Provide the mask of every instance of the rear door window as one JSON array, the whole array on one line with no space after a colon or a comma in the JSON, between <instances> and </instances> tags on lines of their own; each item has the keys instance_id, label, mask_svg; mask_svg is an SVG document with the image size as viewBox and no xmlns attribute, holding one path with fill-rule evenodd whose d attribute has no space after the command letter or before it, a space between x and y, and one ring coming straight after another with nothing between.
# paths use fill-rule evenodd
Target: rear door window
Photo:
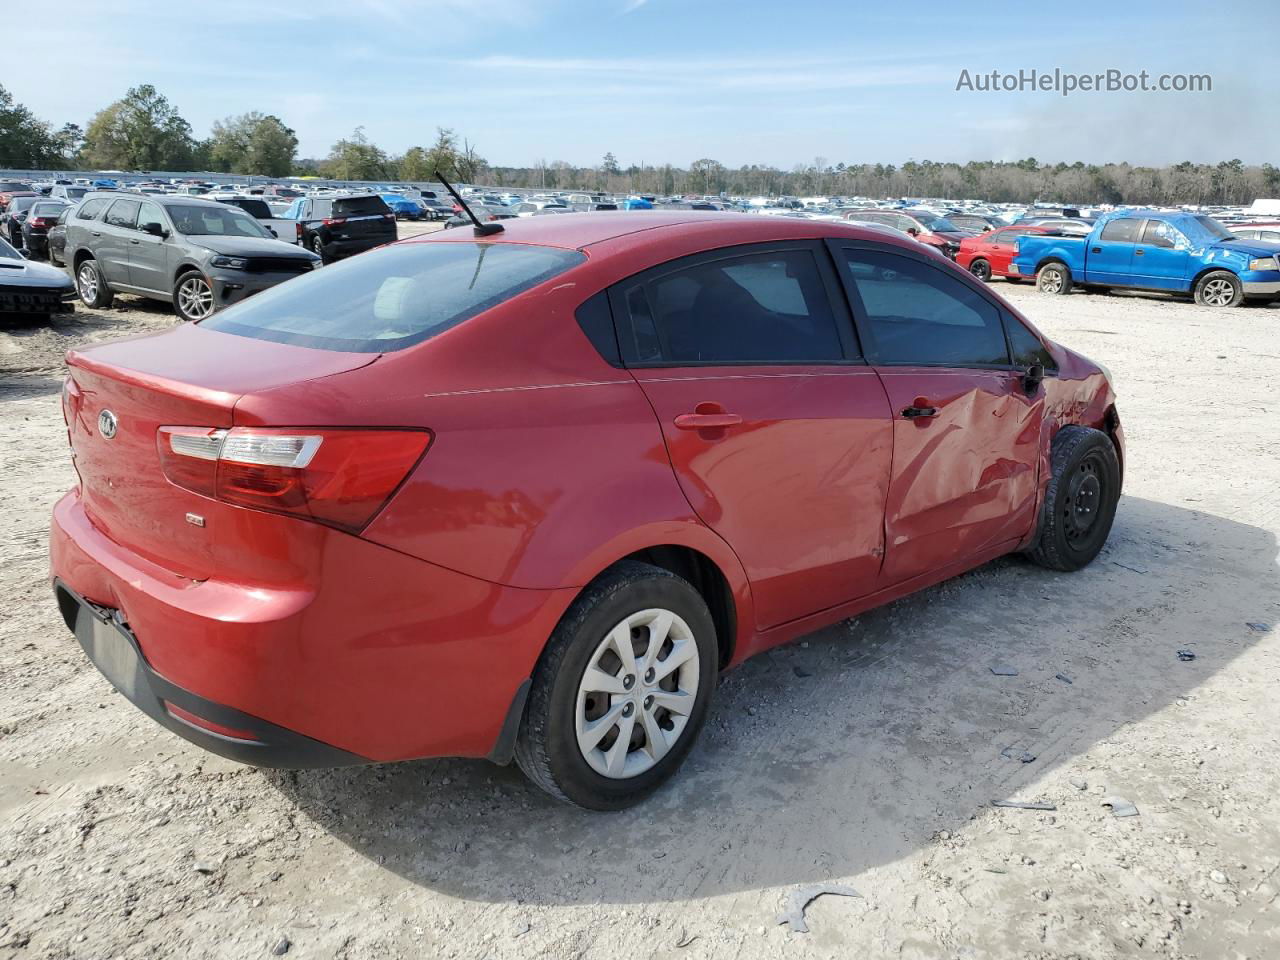
<instances>
[{"instance_id":1,"label":"rear door window","mask_svg":"<svg viewBox=\"0 0 1280 960\"><path fill-rule=\"evenodd\" d=\"M77 208L75 215L77 219L86 220L91 220L96 219L103 210L110 202L110 198L94 198L86 201Z\"/></svg>"},{"instance_id":2,"label":"rear door window","mask_svg":"<svg viewBox=\"0 0 1280 960\"><path fill-rule=\"evenodd\" d=\"M811 250L782 250L702 260L684 268L652 275L648 279L622 285L621 300L629 316L633 339L629 353L634 362L677 365L722 364L836 363L846 358L829 293Z\"/></svg>"},{"instance_id":3,"label":"rear door window","mask_svg":"<svg viewBox=\"0 0 1280 960\"><path fill-rule=\"evenodd\" d=\"M121 199L113 202L104 220L108 225L132 229L136 226L137 216L140 205L139 201Z\"/></svg>"},{"instance_id":4,"label":"rear door window","mask_svg":"<svg viewBox=\"0 0 1280 960\"><path fill-rule=\"evenodd\" d=\"M1141 219L1123 218L1109 221L1101 232L1100 239L1104 241L1130 243L1135 243L1138 238L1140 228L1143 223Z\"/></svg>"},{"instance_id":5,"label":"rear door window","mask_svg":"<svg viewBox=\"0 0 1280 960\"><path fill-rule=\"evenodd\" d=\"M528 244L439 242L390 247L305 274L217 313L202 324L208 328L243 336L322 349L377 353L394 351L419 343L585 261L585 256L576 251Z\"/></svg>"},{"instance_id":6,"label":"rear door window","mask_svg":"<svg viewBox=\"0 0 1280 960\"><path fill-rule=\"evenodd\" d=\"M1010 361L998 307L961 280L915 258L870 248L847 248L840 251L840 259L852 288L855 314L863 321L877 363L961 367L1007 366Z\"/></svg>"}]
</instances>

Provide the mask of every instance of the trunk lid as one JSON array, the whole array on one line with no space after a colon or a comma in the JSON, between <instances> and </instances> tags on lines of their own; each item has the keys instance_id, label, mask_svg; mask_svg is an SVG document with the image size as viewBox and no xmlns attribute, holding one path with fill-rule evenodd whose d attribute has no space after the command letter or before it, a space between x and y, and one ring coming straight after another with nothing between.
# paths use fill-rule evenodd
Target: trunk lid
<instances>
[{"instance_id":1,"label":"trunk lid","mask_svg":"<svg viewBox=\"0 0 1280 960\"><path fill-rule=\"evenodd\" d=\"M156 446L159 426L232 427L234 406L245 394L341 373L373 363L379 355L334 352L250 339L186 324L163 334L123 340L68 353L67 415L74 461L80 478L82 503L90 520L107 537L168 571L193 580L207 579L214 571L214 540L209 529L187 516L209 520L219 511L235 509L171 484L163 474Z\"/></svg>"}]
</instances>

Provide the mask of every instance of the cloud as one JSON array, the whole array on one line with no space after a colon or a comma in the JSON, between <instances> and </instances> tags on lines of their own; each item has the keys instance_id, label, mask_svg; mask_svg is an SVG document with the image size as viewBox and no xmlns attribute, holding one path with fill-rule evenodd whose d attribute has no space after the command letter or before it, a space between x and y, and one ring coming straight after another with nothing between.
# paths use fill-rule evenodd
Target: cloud
<instances>
[{"instance_id":1,"label":"cloud","mask_svg":"<svg viewBox=\"0 0 1280 960\"><path fill-rule=\"evenodd\" d=\"M621 15L627 15L645 6L648 0L626 0L621 10Z\"/></svg>"}]
</instances>

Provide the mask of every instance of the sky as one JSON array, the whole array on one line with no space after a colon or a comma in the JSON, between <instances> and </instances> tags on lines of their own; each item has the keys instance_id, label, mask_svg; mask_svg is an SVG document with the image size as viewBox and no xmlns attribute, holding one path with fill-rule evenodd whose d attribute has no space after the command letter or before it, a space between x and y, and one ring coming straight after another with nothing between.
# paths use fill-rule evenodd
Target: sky
<instances>
[{"instance_id":1,"label":"sky","mask_svg":"<svg viewBox=\"0 0 1280 960\"><path fill-rule=\"evenodd\" d=\"M300 157L324 157L333 142L358 128L389 153L432 142L436 126L452 127L494 165L527 166L543 160L595 166L608 151L620 162L685 165L704 156L727 164L886 163L1018 159L1155 164L1232 159L1280 164L1280 93L1271 46L1280 35L1280 5L1254 2L1244 15L1207 3L1078 0L1071 4L870 3L847 0L525 0L227 0L197 6L188 0L59 0L56 16L30 12L6 19L10 51L58 51L41 69L8 69L0 82L42 119L86 125L95 112L140 82L157 86L203 138L214 120L252 110L276 114L298 133ZM1212 92L984 92L955 89L962 75L1056 69L1085 75L1108 70L1211 75Z\"/></svg>"}]
</instances>

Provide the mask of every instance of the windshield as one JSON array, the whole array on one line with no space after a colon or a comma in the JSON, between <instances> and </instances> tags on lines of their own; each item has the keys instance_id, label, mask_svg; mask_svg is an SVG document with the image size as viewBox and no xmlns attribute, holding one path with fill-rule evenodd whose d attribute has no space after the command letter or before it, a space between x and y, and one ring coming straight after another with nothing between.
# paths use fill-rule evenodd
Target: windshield
<instances>
[{"instance_id":1,"label":"windshield","mask_svg":"<svg viewBox=\"0 0 1280 960\"><path fill-rule=\"evenodd\" d=\"M0 238L0 259L11 259L24 260L14 247L2 238Z\"/></svg>"},{"instance_id":2,"label":"windshield","mask_svg":"<svg viewBox=\"0 0 1280 960\"><path fill-rule=\"evenodd\" d=\"M59 202L53 202L45 201L34 204L31 209L31 216L35 217L58 216L67 205Z\"/></svg>"},{"instance_id":3,"label":"windshield","mask_svg":"<svg viewBox=\"0 0 1280 960\"><path fill-rule=\"evenodd\" d=\"M254 296L203 321L204 327L243 336L315 348L355 352L391 352L421 342L585 261L580 252L533 245L498 243L440 242L387 247L304 275Z\"/></svg>"},{"instance_id":4,"label":"windshield","mask_svg":"<svg viewBox=\"0 0 1280 960\"><path fill-rule=\"evenodd\" d=\"M66 196L73 199L81 199L88 192L88 188L80 187L65 187L63 190Z\"/></svg>"},{"instance_id":5,"label":"windshield","mask_svg":"<svg viewBox=\"0 0 1280 960\"><path fill-rule=\"evenodd\" d=\"M166 206L177 232L190 236L208 235L272 239L270 235L249 215L234 207L183 204Z\"/></svg>"},{"instance_id":6,"label":"windshield","mask_svg":"<svg viewBox=\"0 0 1280 960\"><path fill-rule=\"evenodd\" d=\"M1196 216L1191 219L1200 227L1204 237L1210 240L1221 240L1238 239L1219 222L1209 216Z\"/></svg>"}]
</instances>

